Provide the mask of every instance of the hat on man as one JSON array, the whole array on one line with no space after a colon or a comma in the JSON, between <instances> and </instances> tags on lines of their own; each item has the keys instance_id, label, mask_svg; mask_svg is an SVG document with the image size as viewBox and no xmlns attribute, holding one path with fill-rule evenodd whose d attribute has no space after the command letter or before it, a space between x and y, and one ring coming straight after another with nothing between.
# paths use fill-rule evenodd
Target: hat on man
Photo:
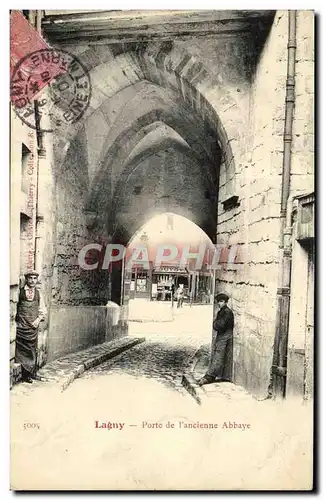
<instances>
[{"instance_id":1,"label":"hat on man","mask_svg":"<svg viewBox=\"0 0 324 500\"><path fill-rule=\"evenodd\" d=\"M217 302L222 301L228 302L229 298L230 297L226 294L224 293L220 293L216 295L216 300Z\"/></svg>"},{"instance_id":2,"label":"hat on man","mask_svg":"<svg viewBox=\"0 0 324 500\"><path fill-rule=\"evenodd\" d=\"M37 276L38 278L39 274L36 270L30 270L32 271L28 271L24 274L25 278L29 277L30 276Z\"/></svg>"}]
</instances>

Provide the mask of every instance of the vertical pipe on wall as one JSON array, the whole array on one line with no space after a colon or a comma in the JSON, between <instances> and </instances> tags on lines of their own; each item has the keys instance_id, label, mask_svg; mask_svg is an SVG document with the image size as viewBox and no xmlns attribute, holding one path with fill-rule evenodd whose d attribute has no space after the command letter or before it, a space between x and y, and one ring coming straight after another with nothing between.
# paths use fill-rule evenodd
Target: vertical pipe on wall
<instances>
[{"instance_id":1,"label":"vertical pipe on wall","mask_svg":"<svg viewBox=\"0 0 324 500\"><path fill-rule=\"evenodd\" d=\"M36 220L35 243L35 253L34 257L35 267L41 277L43 273L43 257L45 238L44 232L45 228L44 214L46 213L47 194L45 185L47 181L48 169L48 161L44 137L44 133L41 129L38 99L35 99L34 103L37 146L38 151L37 158L37 170L36 203ZM37 358L37 366L40 367L46 362L48 345L48 335L49 321L46 326L43 325L39 332ZM41 23L43 11L37 10L35 13L35 18L34 23L39 34L41 35ZM50 288L49 283L45 283L48 291ZM42 283L42 288L44 293L44 283ZM46 92L45 88L42 93ZM46 278L49 278L48 273Z\"/></svg>"},{"instance_id":2,"label":"vertical pipe on wall","mask_svg":"<svg viewBox=\"0 0 324 500\"><path fill-rule=\"evenodd\" d=\"M275 336L269 395L285 397L286 385L287 358L288 340L290 297L291 269L291 236L290 221L288 220L289 210L287 214L288 203L290 192L291 156L292 133L293 119L295 100L295 73L296 51L296 11L292 10L288 12L288 39L286 93L285 104L285 113L284 134L281 194L281 208L280 217L281 221L279 250L280 254L279 275L279 286L277 292L277 311Z\"/></svg>"},{"instance_id":3,"label":"vertical pipe on wall","mask_svg":"<svg viewBox=\"0 0 324 500\"><path fill-rule=\"evenodd\" d=\"M39 183L40 171L40 165L42 161L46 160L46 151L44 146L44 142L43 133L40 128L40 118L39 113L38 102L36 98L34 102L35 110L35 114L36 130L38 150L37 177L36 218L36 230L35 253L35 267L41 275L41 242L44 223L43 216L40 212L39 207L40 203L40 187ZM41 36L41 27L42 11L37 10L35 14L35 24L38 32Z\"/></svg>"}]
</instances>

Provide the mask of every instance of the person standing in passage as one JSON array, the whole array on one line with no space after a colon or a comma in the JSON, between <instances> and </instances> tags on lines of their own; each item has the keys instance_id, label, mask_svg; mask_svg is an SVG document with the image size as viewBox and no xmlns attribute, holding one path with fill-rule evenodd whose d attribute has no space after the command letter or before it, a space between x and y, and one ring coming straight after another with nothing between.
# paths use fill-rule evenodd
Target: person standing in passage
<instances>
[{"instance_id":1,"label":"person standing in passage","mask_svg":"<svg viewBox=\"0 0 324 500\"><path fill-rule=\"evenodd\" d=\"M198 384L201 385L208 384L214 382L226 381L231 382L232 378L233 339L234 317L233 311L227 305L229 298L226 294L220 293L215 297L219 307L216 317L213 322L213 326L211 352L210 360L207 372L199 381Z\"/></svg>"},{"instance_id":2,"label":"person standing in passage","mask_svg":"<svg viewBox=\"0 0 324 500\"><path fill-rule=\"evenodd\" d=\"M37 353L38 331L40 322L46 318L46 310L43 299L39 291L36 287L39 274L35 271L30 271L25 274L25 278L26 282L25 286L20 289L19 298L17 306L16 323L16 351L15 356L16 362L21 364L22 370L22 380L32 384L33 379L37 379L36 373L37 367Z\"/></svg>"},{"instance_id":3,"label":"person standing in passage","mask_svg":"<svg viewBox=\"0 0 324 500\"><path fill-rule=\"evenodd\" d=\"M183 306L184 294L183 284L180 284L178 289L177 292L177 308L179 308Z\"/></svg>"},{"instance_id":4,"label":"person standing in passage","mask_svg":"<svg viewBox=\"0 0 324 500\"><path fill-rule=\"evenodd\" d=\"M171 293L172 309L174 305L175 291L175 284L173 280L172 279L171 288Z\"/></svg>"}]
</instances>

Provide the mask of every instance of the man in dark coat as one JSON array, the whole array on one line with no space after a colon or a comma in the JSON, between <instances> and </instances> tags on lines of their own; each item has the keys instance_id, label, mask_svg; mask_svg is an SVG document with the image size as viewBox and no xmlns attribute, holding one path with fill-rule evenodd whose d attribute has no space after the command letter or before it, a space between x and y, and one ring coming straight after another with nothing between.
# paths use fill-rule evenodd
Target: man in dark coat
<instances>
[{"instance_id":1,"label":"man in dark coat","mask_svg":"<svg viewBox=\"0 0 324 500\"><path fill-rule=\"evenodd\" d=\"M16 323L16 351L15 356L16 362L21 364L22 370L22 380L32 384L33 379L37 379L36 373L37 365L37 353L38 331L39 325L46 315L46 311L43 300L39 291L36 287L38 279L38 273L35 271L30 271L25 274L26 283L24 287L20 289L19 298L17 306Z\"/></svg>"},{"instance_id":2,"label":"man in dark coat","mask_svg":"<svg viewBox=\"0 0 324 500\"><path fill-rule=\"evenodd\" d=\"M211 355L208 369L205 375L199 380L198 384L202 385L220 381L232 381L232 375L233 341L234 315L233 312L227 305L229 299L228 295L221 293L216 296L216 300L218 304L219 308L217 315L213 322L212 344L211 349Z\"/></svg>"},{"instance_id":3,"label":"man in dark coat","mask_svg":"<svg viewBox=\"0 0 324 500\"><path fill-rule=\"evenodd\" d=\"M175 284L173 280L172 279L171 288L171 295L172 307L174 306L175 290Z\"/></svg>"}]
</instances>

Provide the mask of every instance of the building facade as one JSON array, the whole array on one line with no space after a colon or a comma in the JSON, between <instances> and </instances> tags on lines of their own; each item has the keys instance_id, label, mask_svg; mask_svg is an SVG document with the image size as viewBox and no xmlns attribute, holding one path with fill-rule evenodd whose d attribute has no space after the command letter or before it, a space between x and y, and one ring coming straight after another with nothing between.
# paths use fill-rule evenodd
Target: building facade
<instances>
[{"instance_id":1,"label":"building facade","mask_svg":"<svg viewBox=\"0 0 324 500\"><path fill-rule=\"evenodd\" d=\"M167 213L153 218L133 236L127 248L125 257L126 265L132 262L132 273L130 285L130 298L145 298L152 300L171 301L180 284L184 287L185 301L192 303L213 303L215 275L212 267L214 258L214 265L221 265L222 261L226 260L225 249L221 249L216 256L214 246L209 237L197 226L190 221L171 213Z\"/></svg>"},{"instance_id":2,"label":"building facade","mask_svg":"<svg viewBox=\"0 0 324 500\"><path fill-rule=\"evenodd\" d=\"M172 301L172 295L175 301L176 297L175 292L181 284L184 288L184 301L193 304L209 304L213 303L214 291L214 272L207 270L196 271L180 267L179 263L155 267L153 262L149 262L149 270L135 267L132 271L129 294L129 298L133 299L138 298L161 301Z\"/></svg>"}]
</instances>

